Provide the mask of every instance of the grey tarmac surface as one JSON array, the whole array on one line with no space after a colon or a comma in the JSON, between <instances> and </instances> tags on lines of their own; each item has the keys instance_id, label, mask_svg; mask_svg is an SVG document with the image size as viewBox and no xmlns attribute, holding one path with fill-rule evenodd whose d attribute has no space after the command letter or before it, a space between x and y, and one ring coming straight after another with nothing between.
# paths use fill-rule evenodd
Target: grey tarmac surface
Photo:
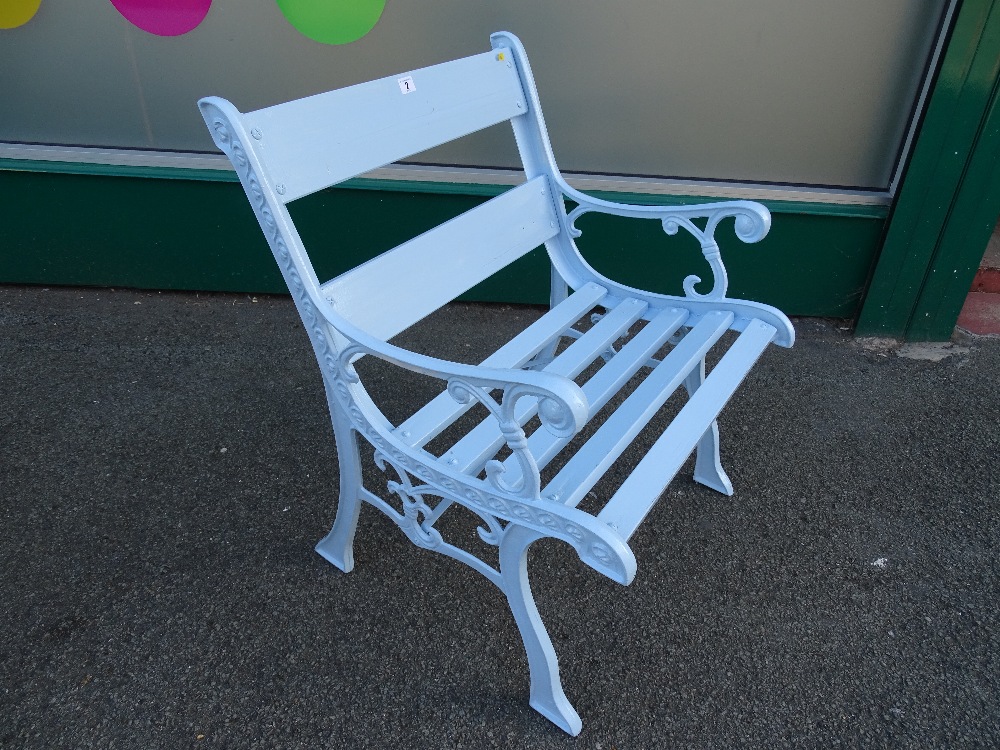
<instances>
[{"instance_id":1,"label":"grey tarmac surface","mask_svg":"<svg viewBox=\"0 0 1000 750\"><path fill-rule=\"evenodd\" d=\"M81 748L976 748L1000 746L1000 554L1000 340L969 338L943 358L899 356L889 342L859 342L830 321L799 320L796 348L769 350L721 417L724 459L737 493L729 499L693 483L683 470L632 541L640 565L636 582L623 588L587 569L559 542L536 544L530 563L536 595L559 652L567 691L585 721L582 735L570 739L527 706L527 668L514 624L499 593L484 578L455 561L417 549L379 512L365 507L356 542L356 570L345 576L311 551L333 519L338 469L319 374L291 302L285 297L0 286L0 591L0 748ZM461 304L447 307L400 340L433 354L475 361L540 313L537 309ZM399 417L420 403L428 384L397 379L376 363L364 363L388 414Z\"/></svg>"}]
</instances>

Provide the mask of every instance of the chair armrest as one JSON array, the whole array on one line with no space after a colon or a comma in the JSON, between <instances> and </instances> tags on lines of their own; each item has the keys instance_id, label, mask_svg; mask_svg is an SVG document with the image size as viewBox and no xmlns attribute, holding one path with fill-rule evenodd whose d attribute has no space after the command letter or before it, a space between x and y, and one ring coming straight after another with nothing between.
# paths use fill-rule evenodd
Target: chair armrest
<instances>
[{"instance_id":1,"label":"chair armrest","mask_svg":"<svg viewBox=\"0 0 1000 750\"><path fill-rule=\"evenodd\" d=\"M695 205L661 206L624 204L593 197L574 189L563 182L563 194L578 204L569 214L571 232L578 237L579 231L572 226L578 217L589 212L600 212L634 218L657 219L664 223L665 230L673 235L681 225L699 239L713 236L718 225L723 219L731 217L736 218L735 229L737 237L745 243L754 243L764 238L770 229L771 218L769 210L761 204L753 201L722 201ZM705 217L708 221L704 230L694 225L690 220Z\"/></svg>"},{"instance_id":2,"label":"chair armrest","mask_svg":"<svg viewBox=\"0 0 1000 750\"><path fill-rule=\"evenodd\" d=\"M522 479L513 487L502 480L503 464L495 460L486 465L487 482L458 472L394 438L387 420L383 426L370 420L371 414L350 415L356 427L377 444L383 460L388 460L384 446L391 445L391 460L401 469L419 476L429 487L443 489L441 496L454 498L483 517L496 516L571 544L585 564L625 586L634 579L637 564L633 553L621 535L586 512L541 498L539 471L521 427L513 417L516 401L525 396L539 397L539 417L546 428L561 436L574 435L587 421L589 406L582 389L568 378L547 372L474 366L429 357L377 340L339 316L326 299L311 295L299 304L308 328L314 328L324 321L346 340L336 354L333 350L319 351L323 369L341 380L333 386L345 407L354 399L350 387L361 382L352 362L367 353L400 367L446 381L450 395L463 404L478 399L496 416L508 445L521 463ZM496 388L504 391L499 403L489 393ZM361 388L364 404L378 410ZM325 334L318 339L328 342Z\"/></svg>"},{"instance_id":3,"label":"chair armrest","mask_svg":"<svg viewBox=\"0 0 1000 750\"><path fill-rule=\"evenodd\" d=\"M589 411L589 406L583 391L575 382L563 376L543 371L485 367L454 362L424 355L382 342L364 342L356 340L340 353L340 367L345 378L354 383L359 379L351 363L358 357L368 354L408 370L446 381L449 394L461 403L469 403L471 398L483 402L498 418L502 424L512 419L516 401L527 395L539 398L539 417L543 425L556 436L567 437L575 434L585 425ZM503 399L497 404L489 394L492 390L503 390Z\"/></svg>"},{"instance_id":4,"label":"chair armrest","mask_svg":"<svg viewBox=\"0 0 1000 750\"><path fill-rule=\"evenodd\" d=\"M713 271L714 281L712 290L703 295L693 289L701 280L697 275L684 278L683 287L687 297L701 299L721 299L725 297L728 285L728 279L714 232L722 220L733 217L736 236L745 243L755 243L767 236L771 221L769 210L761 204L750 201L725 201L703 204L676 206L651 206L624 204L592 197L571 187L560 178L559 185L565 196L578 204L567 216L568 230L571 237L577 238L583 233L574 225L577 219L586 213L597 212L632 218L660 220L666 234L673 235L682 227L698 240L703 254ZM694 223L693 219L706 219L704 230Z\"/></svg>"},{"instance_id":5,"label":"chair armrest","mask_svg":"<svg viewBox=\"0 0 1000 750\"><path fill-rule=\"evenodd\" d=\"M488 478L497 489L531 499L538 499L540 492L540 472L535 459L528 447L528 440L517 417L517 402L524 397L538 398L538 418L548 431L559 437L570 437L581 430L589 417L589 405L583 390L570 379L561 375L543 371L488 367L453 362L413 352L372 337L337 314L326 300L319 298L317 306L323 318L347 340L335 356L329 351L323 359L339 378L349 383L358 383L360 379L352 363L361 356L371 355L402 368L447 382L447 393L461 404L481 403L494 415L504 440L520 464L521 478L513 486L503 480L504 466L500 461L490 461L486 466ZM498 401L491 393L496 390L503 391Z\"/></svg>"}]
</instances>

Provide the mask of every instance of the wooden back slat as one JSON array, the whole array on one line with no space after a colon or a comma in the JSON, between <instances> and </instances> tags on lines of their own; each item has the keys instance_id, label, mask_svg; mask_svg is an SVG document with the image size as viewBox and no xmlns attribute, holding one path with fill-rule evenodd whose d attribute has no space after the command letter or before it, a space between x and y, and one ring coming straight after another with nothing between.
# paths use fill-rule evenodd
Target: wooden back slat
<instances>
[{"instance_id":1,"label":"wooden back slat","mask_svg":"<svg viewBox=\"0 0 1000 750\"><path fill-rule=\"evenodd\" d=\"M339 314L371 335L384 339L390 338L503 268L558 233L559 222L545 177L538 177L504 193L477 207L353 269L323 285L323 291Z\"/></svg>"},{"instance_id":2,"label":"wooden back slat","mask_svg":"<svg viewBox=\"0 0 1000 750\"><path fill-rule=\"evenodd\" d=\"M285 203L387 164L525 113L527 104L509 51L501 49L364 83L247 113L242 117L245 128L256 139L252 146L266 166L270 180Z\"/></svg>"}]
</instances>

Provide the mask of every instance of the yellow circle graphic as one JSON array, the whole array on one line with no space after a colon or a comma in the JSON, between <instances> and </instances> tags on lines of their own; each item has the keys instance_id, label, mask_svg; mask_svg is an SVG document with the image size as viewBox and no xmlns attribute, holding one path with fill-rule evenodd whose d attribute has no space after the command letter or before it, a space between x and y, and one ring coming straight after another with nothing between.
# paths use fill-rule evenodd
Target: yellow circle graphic
<instances>
[{"instance_id":1,"label":"yellow circle graphic","mask_svg":"<svg viewBox=\"0 0 1000 750\"><path fill-rule=\"evenodd\" d=\"M35 14L40 6L41 0L3 0L0 4L0 29L9 29L18 27L28 22Z\"/></svg>"}]
</instances>

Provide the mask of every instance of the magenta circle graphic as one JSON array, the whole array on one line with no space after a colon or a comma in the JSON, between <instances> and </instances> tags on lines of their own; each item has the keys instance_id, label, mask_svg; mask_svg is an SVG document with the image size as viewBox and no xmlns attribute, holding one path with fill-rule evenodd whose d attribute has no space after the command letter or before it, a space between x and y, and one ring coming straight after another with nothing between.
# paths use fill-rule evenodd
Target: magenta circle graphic
<instances>
[{"instance_id":1,"label":"magenta circle graphic","mask_svg":"<svg viewBox=\"0 0 1000 750\"><path fill-rule=\"evenodd\" d=\"M212 0L110 0L114 6L130 23L147 32L160 36L176 36L184 34L192 30L200 24L208 13Z\"/></svg>"}]
</instances>

